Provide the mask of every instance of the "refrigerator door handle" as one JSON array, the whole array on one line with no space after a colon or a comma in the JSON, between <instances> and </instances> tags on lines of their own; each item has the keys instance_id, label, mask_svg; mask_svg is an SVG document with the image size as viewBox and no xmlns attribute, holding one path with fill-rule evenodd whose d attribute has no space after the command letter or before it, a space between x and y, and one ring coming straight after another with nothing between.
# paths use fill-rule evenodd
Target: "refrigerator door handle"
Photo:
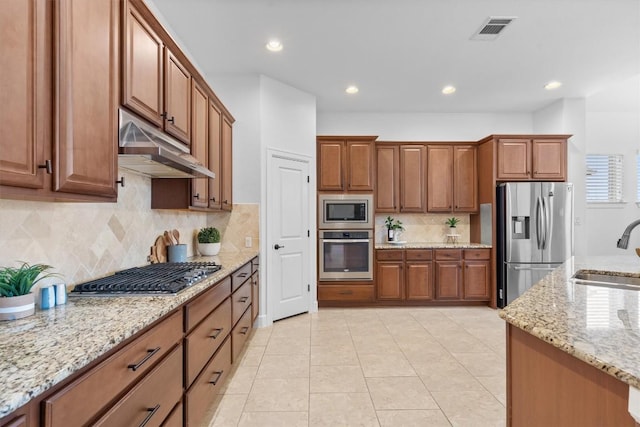
<instances>
[{"instance_id":1,"label":"refrigerator door handle","mask_svg":"<svg viewBox=\"0 0 640 427\"><path fill-rule=\"evenodd\" d=\"M542 231L543 224L542 223L542 206L540 197L538 197L536 201L536 231L537 245L538 249L541 249L542 239L541 235Z\"/></svg>"},{"instance_id":2,"label":"refrigerator door handle","mask_svg":"<svg viewBox=\"0 0 640 427\"><path fill-rule=\"evenodd\" d=\"M541 200L541 208L543 228L542 249L547 249L548 237L549 226L548 203L546 203L546 199L543 197Z\"/></svg>"}]
</instances>

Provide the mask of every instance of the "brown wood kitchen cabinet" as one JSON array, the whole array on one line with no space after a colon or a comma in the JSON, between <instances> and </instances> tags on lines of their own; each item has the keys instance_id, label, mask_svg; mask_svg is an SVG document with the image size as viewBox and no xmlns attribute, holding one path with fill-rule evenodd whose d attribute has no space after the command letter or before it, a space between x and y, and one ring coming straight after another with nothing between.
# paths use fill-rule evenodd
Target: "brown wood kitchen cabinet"
<instances>
[{"instance_id":1,"label":"brown wood kitchen cabinet","mask_svg":"<svg viewBox=\"0 0 640 427\"><path fill-rule=\"evenodd\" d=\"M437 300L472 300L485 301L490 299L491 255L491 249L480 248L482 249L435 249L435 294Z\"/></svg>"},{"instance_id":2,"label":"brown wood kitchen cabinet","mask_svg":"<svg viewBox=\"0 0 640 427\"><path fill-rule=\"evenodd\" d=\"M377 136L317 136L318 182L318 191L374 191L374 153L375 147L374 142Z\"/></svg>"},{"instance_id":3,"label":"brown wood kitchen cabinet","mask_svg":"<svg viewBox=\"0 0 640 427\"><path fill-rule=\"evenodd\" d=\"M544 138L540 137L528 138L512 137L498 138L496 142L497 156L497 181L537 180L566 181L566 160L567 138Z\"/></svg>"},{"instance_id":4,"label":"brown wood kitchen cabinet","mask_svg":"<svg viewBox=\"0 0 640 427\"><path fill-rule=\"evenodd\" d=\"M192 86L192 115L191 117L192 141L191 153L201 164L208 168L209 152L209 125L208 121L209 115L209 104L206 92L201 88L199 84L193 81ZM195 207L207 208L209 205L209 178L195 178L191 180L191 205Z\"/></svg>"},{"instance_id":5,"label":"brown wood kitchen cabinet","mask_svg":"<svg viewBox=\"0 0 640 427\"><path fill-rule=\"evenodd\" d=\"M400 148L400 168L399 175L400 199L399 212L426 212L426 167L427 153L425 145L402 145Z\"/></svg>"},{"instance_id":6,"label":"brown wood kitchen cabinet","mask_svg":"<svg viewBox=\"0 0 640 427\"><path fill-rule=\"evenodd\" d=\"M0 89L7 97L0 110L13 124L0 142L0 180L2 197L44 200L110 201L116 200L118 119L117 114L119 86L120 3L111 1L75 2L68 0L44 1L30 0L5 5L0 12L3 42L0 47L4 73Z\"/></svg>"},{"instance_id":7,"label":"brown wood kitchen cabinet","mask_svg":"<svg viewBox=\"0 0 640 427\"><path fill-rule=\"evenodd\" d=\"M476 147L468 145L427 145L427 152L428 161L427 166L427 212L478 212L478 202L477 151Z\"/></svg>"},{"instance_id":8,"label":"brown wood kitchen cabinet","mask_svg":"<svg viewBox=\"0 0 640 427\"><path fill-rule=\"evenodd\" d=\"M376 144L376 183L375 190L376 194L375 203L376 203L375 210L377 212L383 213L387 212L391 213L398 212L399 202L399 146L396 144Z\"/></svg>"},{"instance_id":9,"label":"brown wood kitchen cabinet","mask_svg":"<svg viewBox=\"0 0 640 427\"><path fill-rule=\"evenodd\" d=\"M433 285L432 249L421 249L391 250L376 250L376 296L378 301L425 301L432 300L434 292Z\"/></svg>"}]
</instances>

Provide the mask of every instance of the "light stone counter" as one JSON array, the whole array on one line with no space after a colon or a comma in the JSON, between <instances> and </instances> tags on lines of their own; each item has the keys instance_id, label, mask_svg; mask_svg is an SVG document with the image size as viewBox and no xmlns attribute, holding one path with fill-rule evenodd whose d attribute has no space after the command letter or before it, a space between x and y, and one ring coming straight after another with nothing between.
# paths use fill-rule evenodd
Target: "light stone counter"
<instances>
[{"instance_id":1,"label":"light stone counter","mask_svg":"<svg viewBox=\"0 0 640 427\"><path fill-rule=\"evenodd\" d=\"M521 296L499 312L500 317L515 326L634 387L640 387L640 291L579 284L572 281L571 276L580 269L623 273L640 277L640 258L626 255L614 257L588 257L584 259L570 259L548 275Z\"/></svg>"},{"instance_id":2,"label":"light stone counter","mask_svg":"<svg viewBox=\"0 0 640 427\"><path fill-rule=\"evenodd\" d=\"M37 310L34 316L10 322L0 322L0 419L68 377L130 337L206 289L258 255L258 250L248 250L242 252L209 257L196 257L188 261L212 260L222 265L222 269L203 281L173 296L105 297L69 297L67 304L48 310Z\"/></svg>"},{"instance_id":3,"label":"light stone counter","mask_svg":"<svg viewBox=\"0 0 640 427\"><path fill-rule=\"evenodd\" d=\"M375 244L375 249L458 249L471 248L475 249L482 248L491 248L491 245L487 245L474 243L455 243L429 242L409 242L394 244L384 242Z\"/></svg>"}]
</instances>

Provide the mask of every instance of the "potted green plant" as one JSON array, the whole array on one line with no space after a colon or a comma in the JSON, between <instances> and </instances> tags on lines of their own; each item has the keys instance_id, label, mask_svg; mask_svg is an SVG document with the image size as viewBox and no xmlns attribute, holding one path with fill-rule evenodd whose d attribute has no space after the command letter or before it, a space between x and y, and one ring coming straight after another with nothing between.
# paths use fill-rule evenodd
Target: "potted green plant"
<instances>
[{"instance_id":1,"label":"potted green plant","mask_svg":"<svg viewBox=\"0 0 640 427\"><path fill-rule=\"evenodd\" d=\"M31 292L32 287L41 280L47 277L56 275L52 273L41 275L54 267L43 264L30 265L24 261L20 267L0 267L0 320L14 320L33 315L35 311L35 294Z\"/></svg>"},{"instance_id":2,"label":"potted green plant","mask_svg":"<svg viewBox=\"0 0 640 427\"><path fill-rule=\"evenodd\" d=\"M452 218L448 218L445 223L451 228L456 228L456 226L460 221L459 219L455 217L450 217Z\"/></svg>"},{"instance_id":3,"label":"potted green plant","mask_svg":"<svg viewBox=\"0 0 640 427\"><path fill-rule=\"evenodd\" d=\"M385 225L387 229L387 235L388 241L396 241L400 232L404 231L404 227L401 221L388 216L385 220Z\"/></svg>"},{"instance_id":4,"label":"potted green plant","mask_svg":"<svg viewBox=\"0 0 640 427\"><path fill-rule=\"evenodd\" d=\"M219 254L221 236L219 230L214 227L206 227L199 230L197 235L198 245L198 252L203 256L211 256Z\"/></svg>"}]
</instances>

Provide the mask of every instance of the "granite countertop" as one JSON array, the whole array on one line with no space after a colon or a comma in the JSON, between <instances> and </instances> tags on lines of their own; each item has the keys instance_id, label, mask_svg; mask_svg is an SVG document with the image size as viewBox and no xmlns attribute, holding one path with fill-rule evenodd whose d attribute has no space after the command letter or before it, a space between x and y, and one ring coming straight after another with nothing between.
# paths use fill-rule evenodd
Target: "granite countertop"
<instances>
[{"instance_id":1,"label":"granite countertop","mask_svg":"<svg viewBox=\"0 0 640 427\"><path fill-rule=\"evenodd\" d=\"M640 258L633 256L605 257L572 258L552 272L517 299L499 312L500 317L515 326L636 388L640 388L640 291L573 283L571 276L580 269L640 275Z\"/></svg>"},{"instance_id":2,"label":"granite countertop","mask_svg":"<svg viewBox=\"0 0 640 427\"><path fill-rule=\"evenodd\" d=\"M0 419L20 407L115 347L122 342L230 274L257 255L258 250L249 250L236 253L222 254L212 257L195 257L188 261L213 260L222 265L222 269L203 281L173 296L105 297L69 297L67 304L47 310L37 310L33 316L11 322L0 322Z\"/></svg>"},{"instance_id":3,"label":"granite countertop","mask_svg":"<svg viewBox=\"0 0 640 427\"><path fill-rule=\"evenodd\" d=\"M459 243L426 242L405 242L392 244L387 242L375 243L375 249L451 249L458 249L471 248L475 249L480 248L490 248L493 246L482 244L465 242Z\"/></svg>"}]
</instances>

